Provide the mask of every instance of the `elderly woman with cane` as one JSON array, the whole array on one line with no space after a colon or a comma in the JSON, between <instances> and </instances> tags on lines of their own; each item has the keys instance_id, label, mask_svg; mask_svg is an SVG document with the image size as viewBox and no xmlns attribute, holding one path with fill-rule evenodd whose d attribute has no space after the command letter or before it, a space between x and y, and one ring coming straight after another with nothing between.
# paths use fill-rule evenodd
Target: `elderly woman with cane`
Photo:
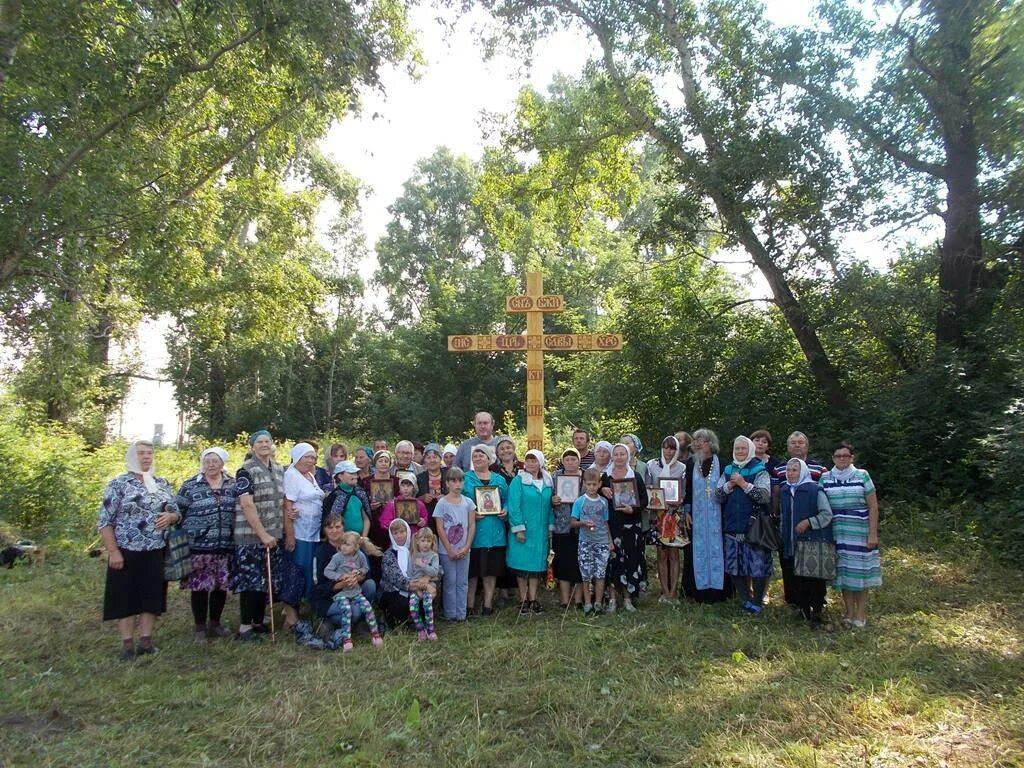
<instances>
[{"instance_id":1,"label":"elderly woman with cane","mask_svg":"<svg viewBox=\"0 0 1024 768\"><path fill-rule=\"evenodd\" d=\"M298 620L297 608L302 598L305 585L304 573L300 567L284 555L284 469L274 461L274 444L268 430L259 430L250 436L251 456L236 474L237 499L234 528L235 556L234 591L239 594L240 624L236 638L241 641L260 640L267 602L283 602L285 622L299 644L314 648L322 648L324 643L315 637L308 622Z\"/></svg>"}]
</instances>

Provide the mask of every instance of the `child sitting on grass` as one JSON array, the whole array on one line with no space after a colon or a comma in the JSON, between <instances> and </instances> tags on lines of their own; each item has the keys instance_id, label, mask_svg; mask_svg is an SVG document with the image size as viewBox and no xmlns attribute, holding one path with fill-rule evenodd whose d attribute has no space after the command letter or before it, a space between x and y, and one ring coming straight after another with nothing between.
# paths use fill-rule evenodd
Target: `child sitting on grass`
<instances>
[{"instance_id":1,"label":"child sitting on grass","mask_svg":"<svg viewBox=\"0 0 1024 768\"><path fill-rule=\"evenodd\" d=\"M410 561L408 578L410 582L425 578L431 579L428 586L423 589L410 591L409 600L409 611L417 630L419 640L437 641L433 600L436 595L436 581L441 575L441 568L437 548L437 540L432 530L427 527L418 531L413 538L413 551Z\"/></svg>"},{"instance_id":2,"label":"child sitting on grass","mask_svg":"<svg viewBox=\"0 0 1024 768\"><path fill-rule=\"evenodd\" d=\"M378 647L383 644L372 606L357 586L342 589L335 594L334 601L342 610L338 619L339 627L332 636L329 647L337 648L339 644L344 652L352 651L353 646L351 639L351 621L353 605L360 607L364 614L367 625L370 629L373 646ZM336 581L348 574L357 572L362 579L366 575L365 568L366 560L360 556L359 549L362 538L354 532L347 532L341 538L338 551L324 570L324 576L332 581ZM380 556L380 550L366 539L365 543L368 553L375 556Z\"/></svg>"},{"instance_id":3,"label":"child sitting on grass","mask_svg":"<svg viewBox=\"0 0 1024 768\"><path fill-rule=\"evenodd\" d=\"M578 548L578 559L584 594L584 615L601 613L604 595L606 574L610 552L614 549L608 522L610 506L609 500L599 494L601 486L601 471L590 467L583 474L585 492L573 503L571 527L580 529Z\"/></svg>"}]
</instances>

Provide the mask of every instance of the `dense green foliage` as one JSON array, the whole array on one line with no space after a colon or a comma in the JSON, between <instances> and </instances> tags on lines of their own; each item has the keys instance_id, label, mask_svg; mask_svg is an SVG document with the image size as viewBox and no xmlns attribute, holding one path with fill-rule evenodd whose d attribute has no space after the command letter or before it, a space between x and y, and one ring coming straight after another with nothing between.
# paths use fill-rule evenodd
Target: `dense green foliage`
<instances>
[{"instance_id":1,"label":"dense green foliage","mask_svg":"<svg viewBox=\"0 0 1024 768\"><path fill-rule=\"evenodd\" d=\"M363 182L329 163L316 146L329 125L357 107L357 88L375 85L382 65L416 61L402 3L395 0L144 4L92 0L82 3L8 3L0 16L0 166L20 170L0 176L0 292L5 340L19 358L10 388L20 407L2 425L15 446L102 446L107 417L124 393L133 365L110 360L111 343L129 340L137 319L162 315L172 321L168 370L193 435L222 441L264 425L284 440L333 434L441 439L465 433L476 409L513 414L509 430L523 429L524 360L515 354L448 354L449 333L521 333L522 317L504 314L504 296L520 291L526 270L543 270L547 291L566 296L566 312L546 316L545 331L619 330L627 342L622 353L547 355L546 414L557 436L579 424L606 438L635 430L649 445L674 430L708 425L725 437L767 426L780 441L796 427L812 435L812 455L826 459L830 442L851 437L886 498L928 496L936 523L988 536L1015 557L1023 557L1024 514L1011 491L1024 385L1024 290L1020 132L1024 6L1009 1L876 3L877 15L849 0L822 0L810 25L782 30L767 22L761 3L672 0L653 5L537 0L484 0L495 21L493 35L525 53L554 28L573 25L591 36L599 55L581 71L560 76L544 90L525 88L510 114L492 117L487 150L474 160L442 146L414 166L378 243L362 242L359 203ZM43 497L48 471L19 469L1 516L30 530L55 533ZM850 244L870 226L890 228L888 264L870 262ZM81 468L94 485L68 492L93 499L108 449L99 447ZM315 237L315 217L325 202L338 210L328 237ZM359 276L371 247L378 267Z\"/></svg>"}]
</instances>

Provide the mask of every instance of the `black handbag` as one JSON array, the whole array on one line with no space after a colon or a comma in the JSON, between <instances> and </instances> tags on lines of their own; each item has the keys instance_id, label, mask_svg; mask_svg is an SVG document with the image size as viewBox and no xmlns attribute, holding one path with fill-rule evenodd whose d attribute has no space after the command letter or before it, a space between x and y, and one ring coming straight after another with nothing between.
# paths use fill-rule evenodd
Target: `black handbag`
<instances>
[{"instance_id":1,"label":"black handbag","mask_svg":"<svg viewBox=\"0 0 1024 768\"><path fill-rule=\"evenodd\" d=\"M754 515L750 516L746 537L747 543L769 551L779 551L782 546L781 534L774 524L767 510L762 508Z\"/></svg>"}]
</instances>

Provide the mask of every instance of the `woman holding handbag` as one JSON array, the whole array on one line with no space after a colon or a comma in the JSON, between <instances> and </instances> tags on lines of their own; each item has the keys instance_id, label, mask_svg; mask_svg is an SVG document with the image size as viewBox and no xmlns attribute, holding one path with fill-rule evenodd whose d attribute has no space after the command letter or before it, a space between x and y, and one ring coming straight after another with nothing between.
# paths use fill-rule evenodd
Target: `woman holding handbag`
<instances>
[{"instance_id":1,"label":"woman holding handbag","mask_svg":"<svg viewBox=\"0 0 1024 768\"><path fill-rule=\"evenodd\" d=\"M754 443L744 435L735 438L733 448L733 461L725 467L719 479L716 493L723 510L724 554L726 572L730 574L743 608L754 615L762 611L765 588L772 574L772 552L746 540L751 518L757 518L760 512L767 507L771 497L770 478L763 462L756 458Z\"/></svg>"},{"instance_id":2,"label":"woman holding handbag","mask_svg":"<svg viewBox=\"0 0 1024 768\"><path fill-rule=\"evenodd\" d=\"M833 514L827 494L812 478L805 461L793 457L785 466L786 479L779 497L781 516L782 556L794 562L791 597L812 629L819 628L826 598L827 584L835 575L835 548L831 526Z\"/></svg>"},{"instance_id":3,"label":"woman holding handbag","mask_svg":"<svg viewBox=\"0 0 1024 768\"><path fill-rule=\"evenodd\" d=\"M127 447L126 472L112 479L105 490L96 525L108 556L103 611L103 620L117 620L122 646L119 658L125 661L156 652L152 639L156 617L166 610L166 586L164 580L164 552L167 528L180 520L172 490L167 480L155 476L153 443L138 440ZM137 623L139 632L139 646L135 647L134 634Z\"/></svg>"}]
</instances>

